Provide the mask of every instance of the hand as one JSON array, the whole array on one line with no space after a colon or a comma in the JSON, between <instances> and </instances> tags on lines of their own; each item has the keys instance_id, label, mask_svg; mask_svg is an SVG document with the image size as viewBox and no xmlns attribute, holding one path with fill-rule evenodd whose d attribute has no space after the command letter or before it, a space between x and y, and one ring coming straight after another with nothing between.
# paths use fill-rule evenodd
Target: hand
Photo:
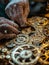
<instances>
[{"instance_id":1,"label":"hand","mask_svg":"<svg viewBox=\"0 0 49 65\"><path fill-rule=\"evenodd\" d=\"M5 11L9 18L15 21L22 27L26 25L27 19L29 12L29 4L28 0L13 0L6 6Z\"/></svg>"},{"instance_id":2,"label":"hand","mask_svg":"<svg viewBox=\"0 0 49 65\"><path fill-rule=\"evenodd\" d=\"M14 22L7 19L3 17L0 17L0 40L5 38L6 39L12 38L17 37L15 36L19 33L18 26L18 25L14 23Z\"/></svg>"}]
</instances>

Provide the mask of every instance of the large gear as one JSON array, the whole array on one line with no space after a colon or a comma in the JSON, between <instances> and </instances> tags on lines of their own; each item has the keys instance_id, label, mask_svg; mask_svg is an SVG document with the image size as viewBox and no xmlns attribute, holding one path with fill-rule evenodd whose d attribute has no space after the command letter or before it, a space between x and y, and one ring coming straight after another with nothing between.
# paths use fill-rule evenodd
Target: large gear
<instances>
[{"instance_id":1,"label":"large gear","mask_svg":"<svg viewBox=\"0 0 49 65\"><path fill-rule=\"evenodd\" d=\"M36 63L40 56L40 52L38 48L33 45L22 45L16 48L12 51L11 55L13 62L19 65L31 65Z\"/></svg>"}]
</instances>

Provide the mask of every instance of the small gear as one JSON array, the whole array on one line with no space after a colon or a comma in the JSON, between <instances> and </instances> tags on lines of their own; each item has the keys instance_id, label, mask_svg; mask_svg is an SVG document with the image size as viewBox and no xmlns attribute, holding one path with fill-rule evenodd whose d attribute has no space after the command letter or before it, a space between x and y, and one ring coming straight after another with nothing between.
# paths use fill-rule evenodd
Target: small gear
<instances>
[{"instance_id":1,"label":"small gear","mask_svg":"<svg viewBox=\"0 0 49 65\"><path fill-rule=\"evenodd\" d=\"M15 43L18 44L27 44L29 41L29 36L26 34L21 34L17 35L17 36L15 40Z\"/></svg>"},{"instance_id":2,"label":"small gear","mask_svg":"<svg viewBox=\"0 0 49 65\"><path fill-rule=\"evenodd\" d=\"M30 42L35 45L38 46L40 46L45 38L46 37L42 34L38 32L39 33L32 34L30 37Z\"/></svg>"},{"instance_id":3,"label":"small gear","mask_svg":"<svg viewBox=\"0 0 49 65\"><path fill-rule=\"evenodd\" d=\"M10 49L11 49L17 45L15 44L14 40L11 41L6 43L6 47Z\"/></svg>"}]
</instances>

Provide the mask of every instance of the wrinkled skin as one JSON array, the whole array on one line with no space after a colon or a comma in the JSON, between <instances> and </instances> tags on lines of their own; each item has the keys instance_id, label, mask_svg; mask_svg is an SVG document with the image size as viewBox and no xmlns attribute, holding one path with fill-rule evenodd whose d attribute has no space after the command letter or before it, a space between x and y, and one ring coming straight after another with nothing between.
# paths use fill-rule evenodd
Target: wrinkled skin
<instances>
[{"instance_id":1,"label":"wrinkled skin","mask_svg":"<svg viewBox=\"0 0 49 65\"><path fill-rule=\"evenodd\" d=\"M16 36L20 31L18 29L18 25L14 23L14 22L7 19L3 17L0 17L0 40L6 38L4 39L8 39L16 37Z\"/></svg>"},{"instance_id":2,"label":"wrinkled skin","mask_svg":"<svg viewBox=\"0 0 49 65\"><path fill-rule=\"evenodd\" d=\"M22 27L26 26L27 19L29 12L29 4L28 0L11 0L13 1L9 2L5 9L5 11L9 18L15 21L17 22L15 23L17 23Z\"/></svg>"}]
</instances>

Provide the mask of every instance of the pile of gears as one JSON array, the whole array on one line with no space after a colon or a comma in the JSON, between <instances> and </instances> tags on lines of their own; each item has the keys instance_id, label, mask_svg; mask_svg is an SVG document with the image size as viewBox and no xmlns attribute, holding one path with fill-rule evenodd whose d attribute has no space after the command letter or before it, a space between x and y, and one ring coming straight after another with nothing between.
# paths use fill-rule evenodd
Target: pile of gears
<instances>
[{"instance_id":1,"label":"pile of gears","mask_svg":"<svg viewBox=\"0 0 49 65\"><path fill-rule=\"evenodd\" d=\"M15 39L14 39L9 42L5 43L5 45L2 45L0 48L0 65L49 65L49 20L47 18L41 17L31 17L33 18L29 18L28 21L27 25L29 25L29 26L25 28L21 28L20 30L21 32L17 35Z\"/></svg>"}]
</instances>

